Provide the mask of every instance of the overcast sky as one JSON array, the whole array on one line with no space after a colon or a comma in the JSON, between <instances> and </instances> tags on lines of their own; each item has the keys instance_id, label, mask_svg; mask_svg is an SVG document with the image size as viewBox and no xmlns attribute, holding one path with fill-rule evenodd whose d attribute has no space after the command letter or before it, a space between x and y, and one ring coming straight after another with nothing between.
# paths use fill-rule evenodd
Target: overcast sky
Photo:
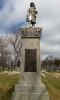
<instances>
[{"instance_id":1,"label":"overcast sky","mask_svg":"<svg viewBox=\"0 0 60 100\"><path fill-rule=\"evenodd\" d=\"M13 27L14 26L22 27L25 26L23 27L27 26L26 19L27 9L29 8L30 4L30 2L34 1L33 2L35 3L36 7L38 10L37 18L36 21L36 25L37 27L41 27L43 28L42 35L40 42L41 55L41 59L42 59L47 56L52 55L56 57L59 57L60 59L60 0L0 0L0 35L5 35L5 30L8 28L10 31Z\"/></svg>"}]
</instances>

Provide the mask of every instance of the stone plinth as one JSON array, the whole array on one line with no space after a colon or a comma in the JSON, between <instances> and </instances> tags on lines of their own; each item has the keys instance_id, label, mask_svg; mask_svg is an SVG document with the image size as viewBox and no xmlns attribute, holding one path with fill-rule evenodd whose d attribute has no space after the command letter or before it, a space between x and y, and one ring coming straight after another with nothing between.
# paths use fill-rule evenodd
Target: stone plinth
<instances>
[{"instance_id":1,"label":"stone plinth","mask_svg":"<svg viewBox=\"0 0 60 100\"><path fill-rule=\"evenodd\" d=\"M15 86L15 90L12 95L12 100L49 100L49 97L47 91L46 93L46 88L44 84L42 83L41 78L41 69L40 54L40 40L42 32L42 28L36 27L34 29L32 28L20 28L21 37L22 41L21 56L21 69L20 76L20 80L19 84Z\"/></svg>"},{"instance_id":2,"label":"stone plinth","mask_svg":"<svg viewBox=\"0 0 60 100\"><path fill-rule=\"evenodd\" d=\"M40 38L42 33L42 28L38 27L32 28L33 27L28 28L24 27L26 28L20 28L21 37L24 38L31 38L29 37L34 38L32 37Z\"/></svg>"}]
</instances>

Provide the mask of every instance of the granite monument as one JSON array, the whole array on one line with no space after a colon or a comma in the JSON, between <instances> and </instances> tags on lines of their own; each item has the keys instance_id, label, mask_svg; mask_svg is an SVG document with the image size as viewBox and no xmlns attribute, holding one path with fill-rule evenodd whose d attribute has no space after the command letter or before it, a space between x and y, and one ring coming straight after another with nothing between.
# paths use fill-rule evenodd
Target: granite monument
<instances>
[{"instance_id":1,"label":"granite monument","mask_svg":"<svg viewBox=\"0 0 60 100\"><path fill-rule=\"evenodd\" d=\"M30 8L28 10L28 18L26 18L26 19L28 23L28 27L24 27L20 28L21 39L22 41L21 56L21 67L20 76L20 80L19 85L18 83L15 87L15 91L12 94L12 100L49 100L49 96L46 90L46 88L44 84L42 83L41 78L41 67L40 52L40 40L42 32L42 27L35 27L36 22L36 18L37 10L34 3L31 2L30 4ZM32 27L31 25L32 23Z\"/></svg>"}]
</instances>

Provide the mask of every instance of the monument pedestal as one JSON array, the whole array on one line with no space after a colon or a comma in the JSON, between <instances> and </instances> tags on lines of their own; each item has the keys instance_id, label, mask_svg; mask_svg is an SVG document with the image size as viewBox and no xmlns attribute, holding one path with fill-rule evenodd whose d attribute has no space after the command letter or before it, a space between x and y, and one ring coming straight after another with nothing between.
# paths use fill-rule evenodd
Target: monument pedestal
<instances>
[{"instance_id":1,"label":"monument pedestal","mask_svg":"<svg viewBox=\"0 0 60 100\"><path fill-rule=\"evenodd\" d=\"M12 96L12 100L49 100L49 97L47 91L46 93L46 88L44 84L42 83L41 78L41 69L40 54L40 40L42 32L42 28L36 27L33 29L32 27L30 28L21 28L20 30L22 41L21 56L21 69L20 76L20 80L19 84L15 86L15 92L13 92Z\"/></svg>"},{"instance_id":2,"label":"monument pedestal","mask_svg":"<svg viewBox=\"0 0 60 100\"><path fill-rule=\"evenodd\" d=\"M38 84L34 85L16 85L15 88L15 92L13 92L12 96L12 100L49 100L48 93L47 94L46 89L44 85L42 84L38 85Z\"/></svg>"}]
</instances>

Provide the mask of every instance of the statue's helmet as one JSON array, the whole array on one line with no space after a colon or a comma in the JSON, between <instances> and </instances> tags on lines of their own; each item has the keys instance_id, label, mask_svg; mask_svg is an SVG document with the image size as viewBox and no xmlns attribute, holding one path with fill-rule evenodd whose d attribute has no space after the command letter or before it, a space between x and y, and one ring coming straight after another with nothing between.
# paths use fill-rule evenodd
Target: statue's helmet
<instances>
[{"instance_id":1,"label":"statue's helmet","mask_svg":"<svg viewBox=\"0 0 60 100\"><path fill-rule=\"evenodd\" d=\"M30 4L30 7L34 7L35 5L32 1Z\"/></svg>"}]
</instances>

